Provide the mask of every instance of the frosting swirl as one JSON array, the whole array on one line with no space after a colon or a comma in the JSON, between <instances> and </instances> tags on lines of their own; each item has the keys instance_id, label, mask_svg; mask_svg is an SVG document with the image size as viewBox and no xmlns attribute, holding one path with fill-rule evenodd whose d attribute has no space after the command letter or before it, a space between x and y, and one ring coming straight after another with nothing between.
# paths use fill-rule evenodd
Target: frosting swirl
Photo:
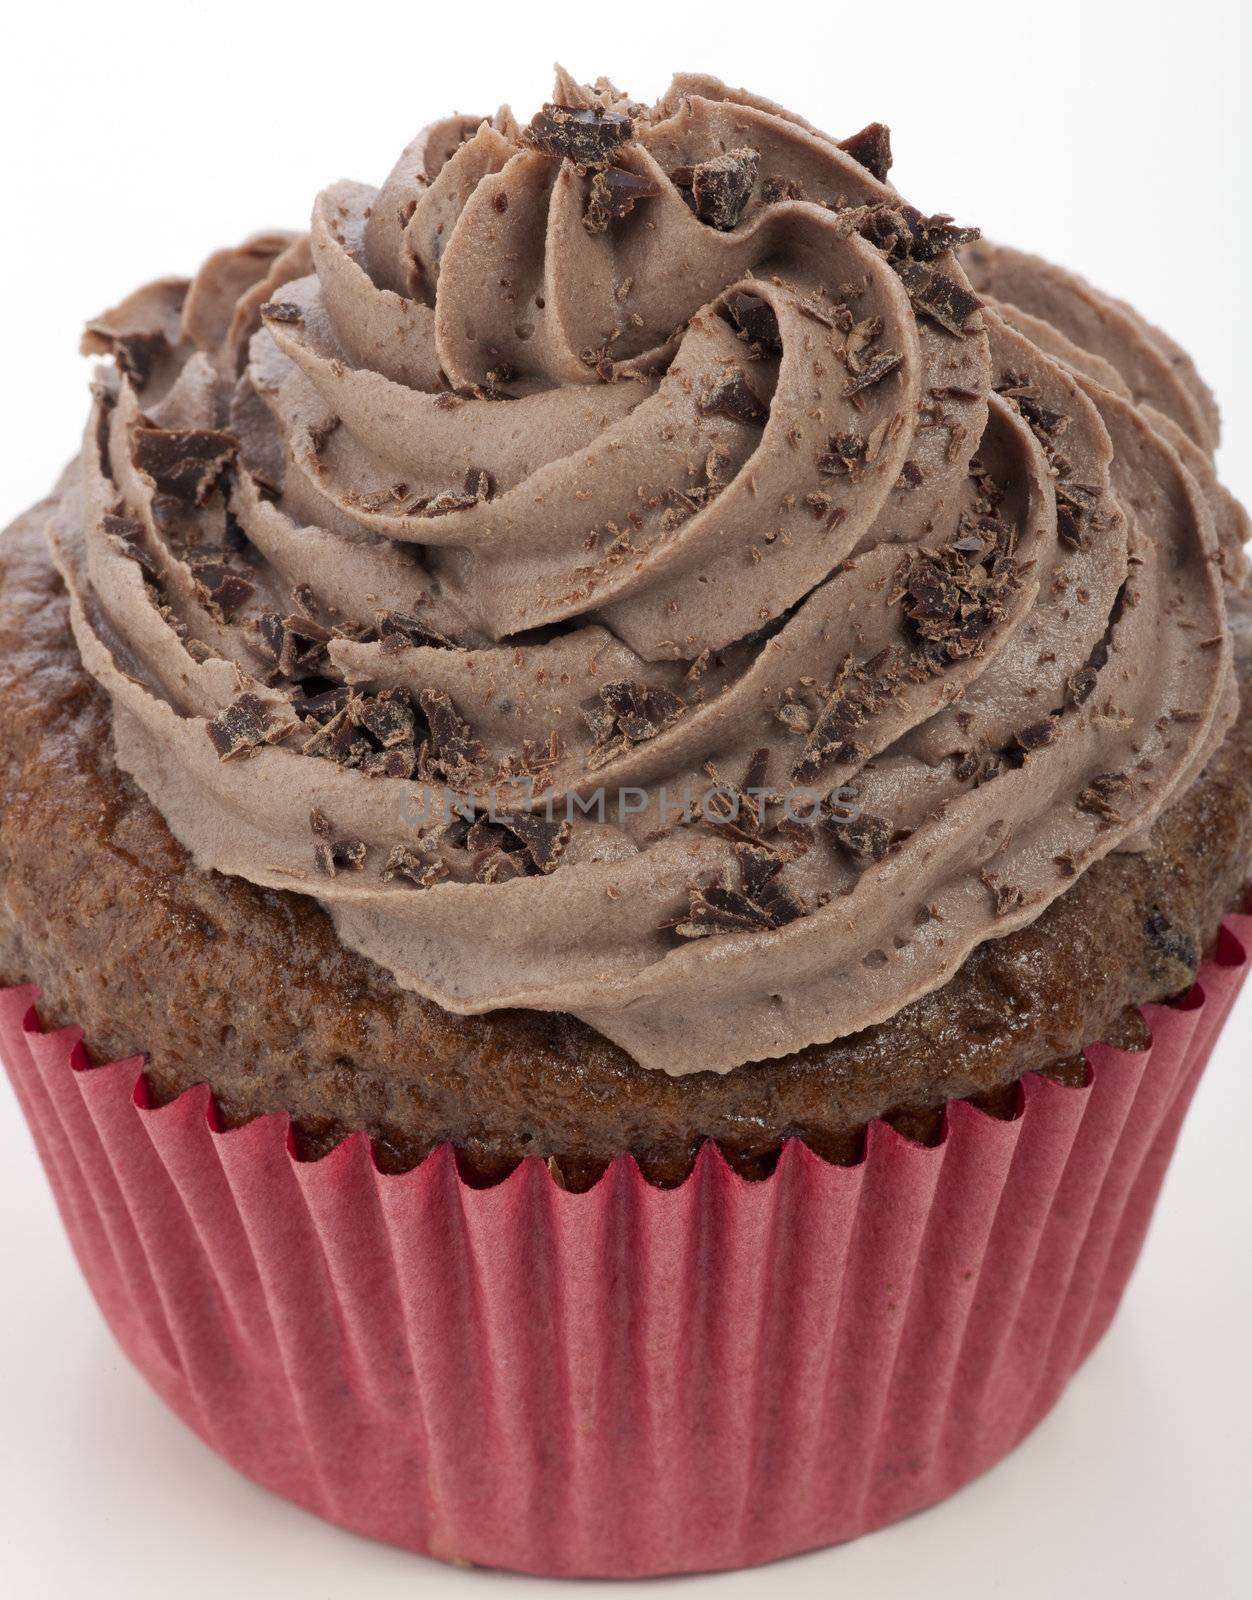
<instances>
[{"instance_id":1,"label":"frosting swirl","mask_svg":"<svg viewBox=\"0 0 1252 1600\"><path fill-rule=\"evenodd\" d=\"M201 866L318 897L346 942L453 1012L515 1006L575 1012L650 1066L679 1074L781 1055L876 1023L949 977L975 944L1029 922L1096 858L1134 842L1212 753L1234 714L1222 578L1237 571L1243 517L1213 477L1216 415L1203 384L1165 336L1070 276L905 205L887 181L887 130L874 126L841 144L766 101L685 76L651 109L560 77L553 101L524 129L509 113L435 123L407 149L380 190L342 181L318 196L308 236L269 235L210 258L192 283L154 284L89 326L85 347L116 358L99 379L78 482L61 500L50 532L84 661L112 697L117 754Z\"/></svg>"}]
</instances>

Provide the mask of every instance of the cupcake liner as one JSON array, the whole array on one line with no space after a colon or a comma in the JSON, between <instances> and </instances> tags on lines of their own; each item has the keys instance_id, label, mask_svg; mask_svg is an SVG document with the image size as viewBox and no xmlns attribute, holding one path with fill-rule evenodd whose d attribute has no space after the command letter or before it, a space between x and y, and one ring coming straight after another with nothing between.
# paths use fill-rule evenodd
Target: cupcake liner
<instances>
[{"instance_id":1,"label":"cupcake liner","mask_svg":"<svg viewBox=\"0 0 1252 1600\"><path fill-rule=\"evenodd\" d=\"M335 1523L437 1557L549 1575L633 1576L740 1567L851 1538L940 1499L997 1461L1040 1420L1109 1323L1136 1258L1190 1096L1248 968L1252 916L1232 916L1184 1002L1144 1009L1154 1044L1139 1054L1090 1046L1090 1084L1079 1090L1028 1075L1014 1120L996 1120L961 1102L948 1106L942 1141L924 1149L877 1122L858 1166L833 1167L793 1140L768 1179L745 1183L710 1145L680 1188L657 1190L622 1156L588 1193L565 1193L535 1159L487 1190L464 1184L446 1146L404 1176L380 1175L360 1134L315 1163L295 1160L288 1119L273 1115L222 1133L205 1088L153 1109L138 1058L88 1070L79 1030L41 1031L32 987L0 991L0 1051L27 1116L80 1264L121 1346L172 1408L240 1471Z\"/></svg>"}]
</instances>

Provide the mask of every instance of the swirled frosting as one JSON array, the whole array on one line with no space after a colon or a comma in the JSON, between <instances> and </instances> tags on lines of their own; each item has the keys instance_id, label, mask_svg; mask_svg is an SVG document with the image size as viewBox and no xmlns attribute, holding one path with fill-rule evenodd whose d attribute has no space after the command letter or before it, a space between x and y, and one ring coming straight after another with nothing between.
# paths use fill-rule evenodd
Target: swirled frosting
<instances>
[{"instance_id":1,"label":"swirled frosting","mask_svg":"<svg viewBox=\"0 0 1252 1600\"><path fill-rule=\"evenodd\" d=\"M1235 709L1222 581L1235 578L1244 526L1212 474L1217 415L1187 359L1158 331L1056 267L977 242L976 231L908 207L888 181L889 139L877 124L840 143L769 102L685 76L651 109L560 76L553 101L525 128L509 114L437 122L407 148L381 189L340 181L318 196L308 236L266 236L212 256L193 281L153 284L88 327L86 348L115 358L101 370L78 476L58 500L50 532L84 662L112 697L117 755L201 866L318 898L346 942L452 1012L524 1007L576 1013L653 1069L721 1071L861 1030L947 980L974 945L1028 923L1097 858L1134 844L1220 741Z\"/></svg>"}]
</instances>

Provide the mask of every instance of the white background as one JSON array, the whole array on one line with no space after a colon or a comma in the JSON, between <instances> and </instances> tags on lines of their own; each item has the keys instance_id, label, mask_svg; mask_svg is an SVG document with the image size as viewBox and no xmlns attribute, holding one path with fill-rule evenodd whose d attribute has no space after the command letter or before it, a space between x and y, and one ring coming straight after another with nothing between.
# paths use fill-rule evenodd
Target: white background
<instances>
[{"instance_id":1,"label":"white background","mask_svg":"<svg viewBox=\"0 0 1252 1600\"><path fill-rule=\"evenodd\" d=\"M554 55L585 79L604 72L639 99L661 93L672 69L706 70L779 100L840 136L877 117L893 127L898 187L919 206L980 224L989 236L1049 255L1134 303L1191 349L1224 408L1223 477L1252 501L1252 394L1246 257L1252 140L1247 33L1235 3L877 3L843 6L437 4L114 4L21 6L2 24L0 106L4 249L0 250L0 524L44 493L77 444L88 372L75 351L81 324L148 277L192 270L208 251L263 227L304 225L315 190L342 175L377 183L420 124L451 109L490 112L503 99L527 117L547 94ZM1252 1377L1252 1272L1249 1268L1252 995L1247 996L1201 1088L1141 1266L1116 1325L1053 1416L1011 1460L943 1507L855 1545L756 1573L682 1581L682 1592L724 1599L768 1593L961 1596L1231 1596L1252 1592ZM77 1274L10 1093L0 1086L0 1577L20 1599L178 1595L491 1597L535 1591L535 1582L446 1569L336 1532L238 1479L163 1410L117 1353Z\"/></svg>"}]
</instances>

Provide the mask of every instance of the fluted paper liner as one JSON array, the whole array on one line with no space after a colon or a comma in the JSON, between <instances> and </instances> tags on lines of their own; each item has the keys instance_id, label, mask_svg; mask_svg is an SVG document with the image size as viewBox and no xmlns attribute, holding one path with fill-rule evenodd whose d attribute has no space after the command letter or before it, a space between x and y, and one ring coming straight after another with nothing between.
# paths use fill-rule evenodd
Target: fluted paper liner
<instances>
[{"instance_id":1,"label":"fluted paper liner","mask_svg":"<svg viewBox=\"0 0 1252 1600\"><path fill-rule=\"evenodd\" d=\"M1041 1419L1110 1321L1135 1260L1189 1098L1247 969L1252 917L1234 917L1184 1003L1145 1008L1154 1044L1138 1054L1091 1046L1089 1086L1075 1090L1029 1075L1011 1122L952 1103L940 1144L924 1149L875 1123L858 1166L833 1167L792 1141L768 1180L745 1183L709 1145L681 1188L658 1190L623 1156L587 1194L564 1193L535 1159L487 1190L465 1185L446 1147L404 1176L381 1176L361 1135L314 1163L294 1160L288 1121L273 1115L221 1133L206 1089L152 1109L138 1058L88 1070L79 1030L41 1031L32 987L0 991L0 1045L85 1275L124 1350L178 1415L242 1472L335 1523L436 1556L545 1574L630 1576L744 1566L853 1537L942 1498L1001 1458Z\"/></svg>"}]
</instances>

